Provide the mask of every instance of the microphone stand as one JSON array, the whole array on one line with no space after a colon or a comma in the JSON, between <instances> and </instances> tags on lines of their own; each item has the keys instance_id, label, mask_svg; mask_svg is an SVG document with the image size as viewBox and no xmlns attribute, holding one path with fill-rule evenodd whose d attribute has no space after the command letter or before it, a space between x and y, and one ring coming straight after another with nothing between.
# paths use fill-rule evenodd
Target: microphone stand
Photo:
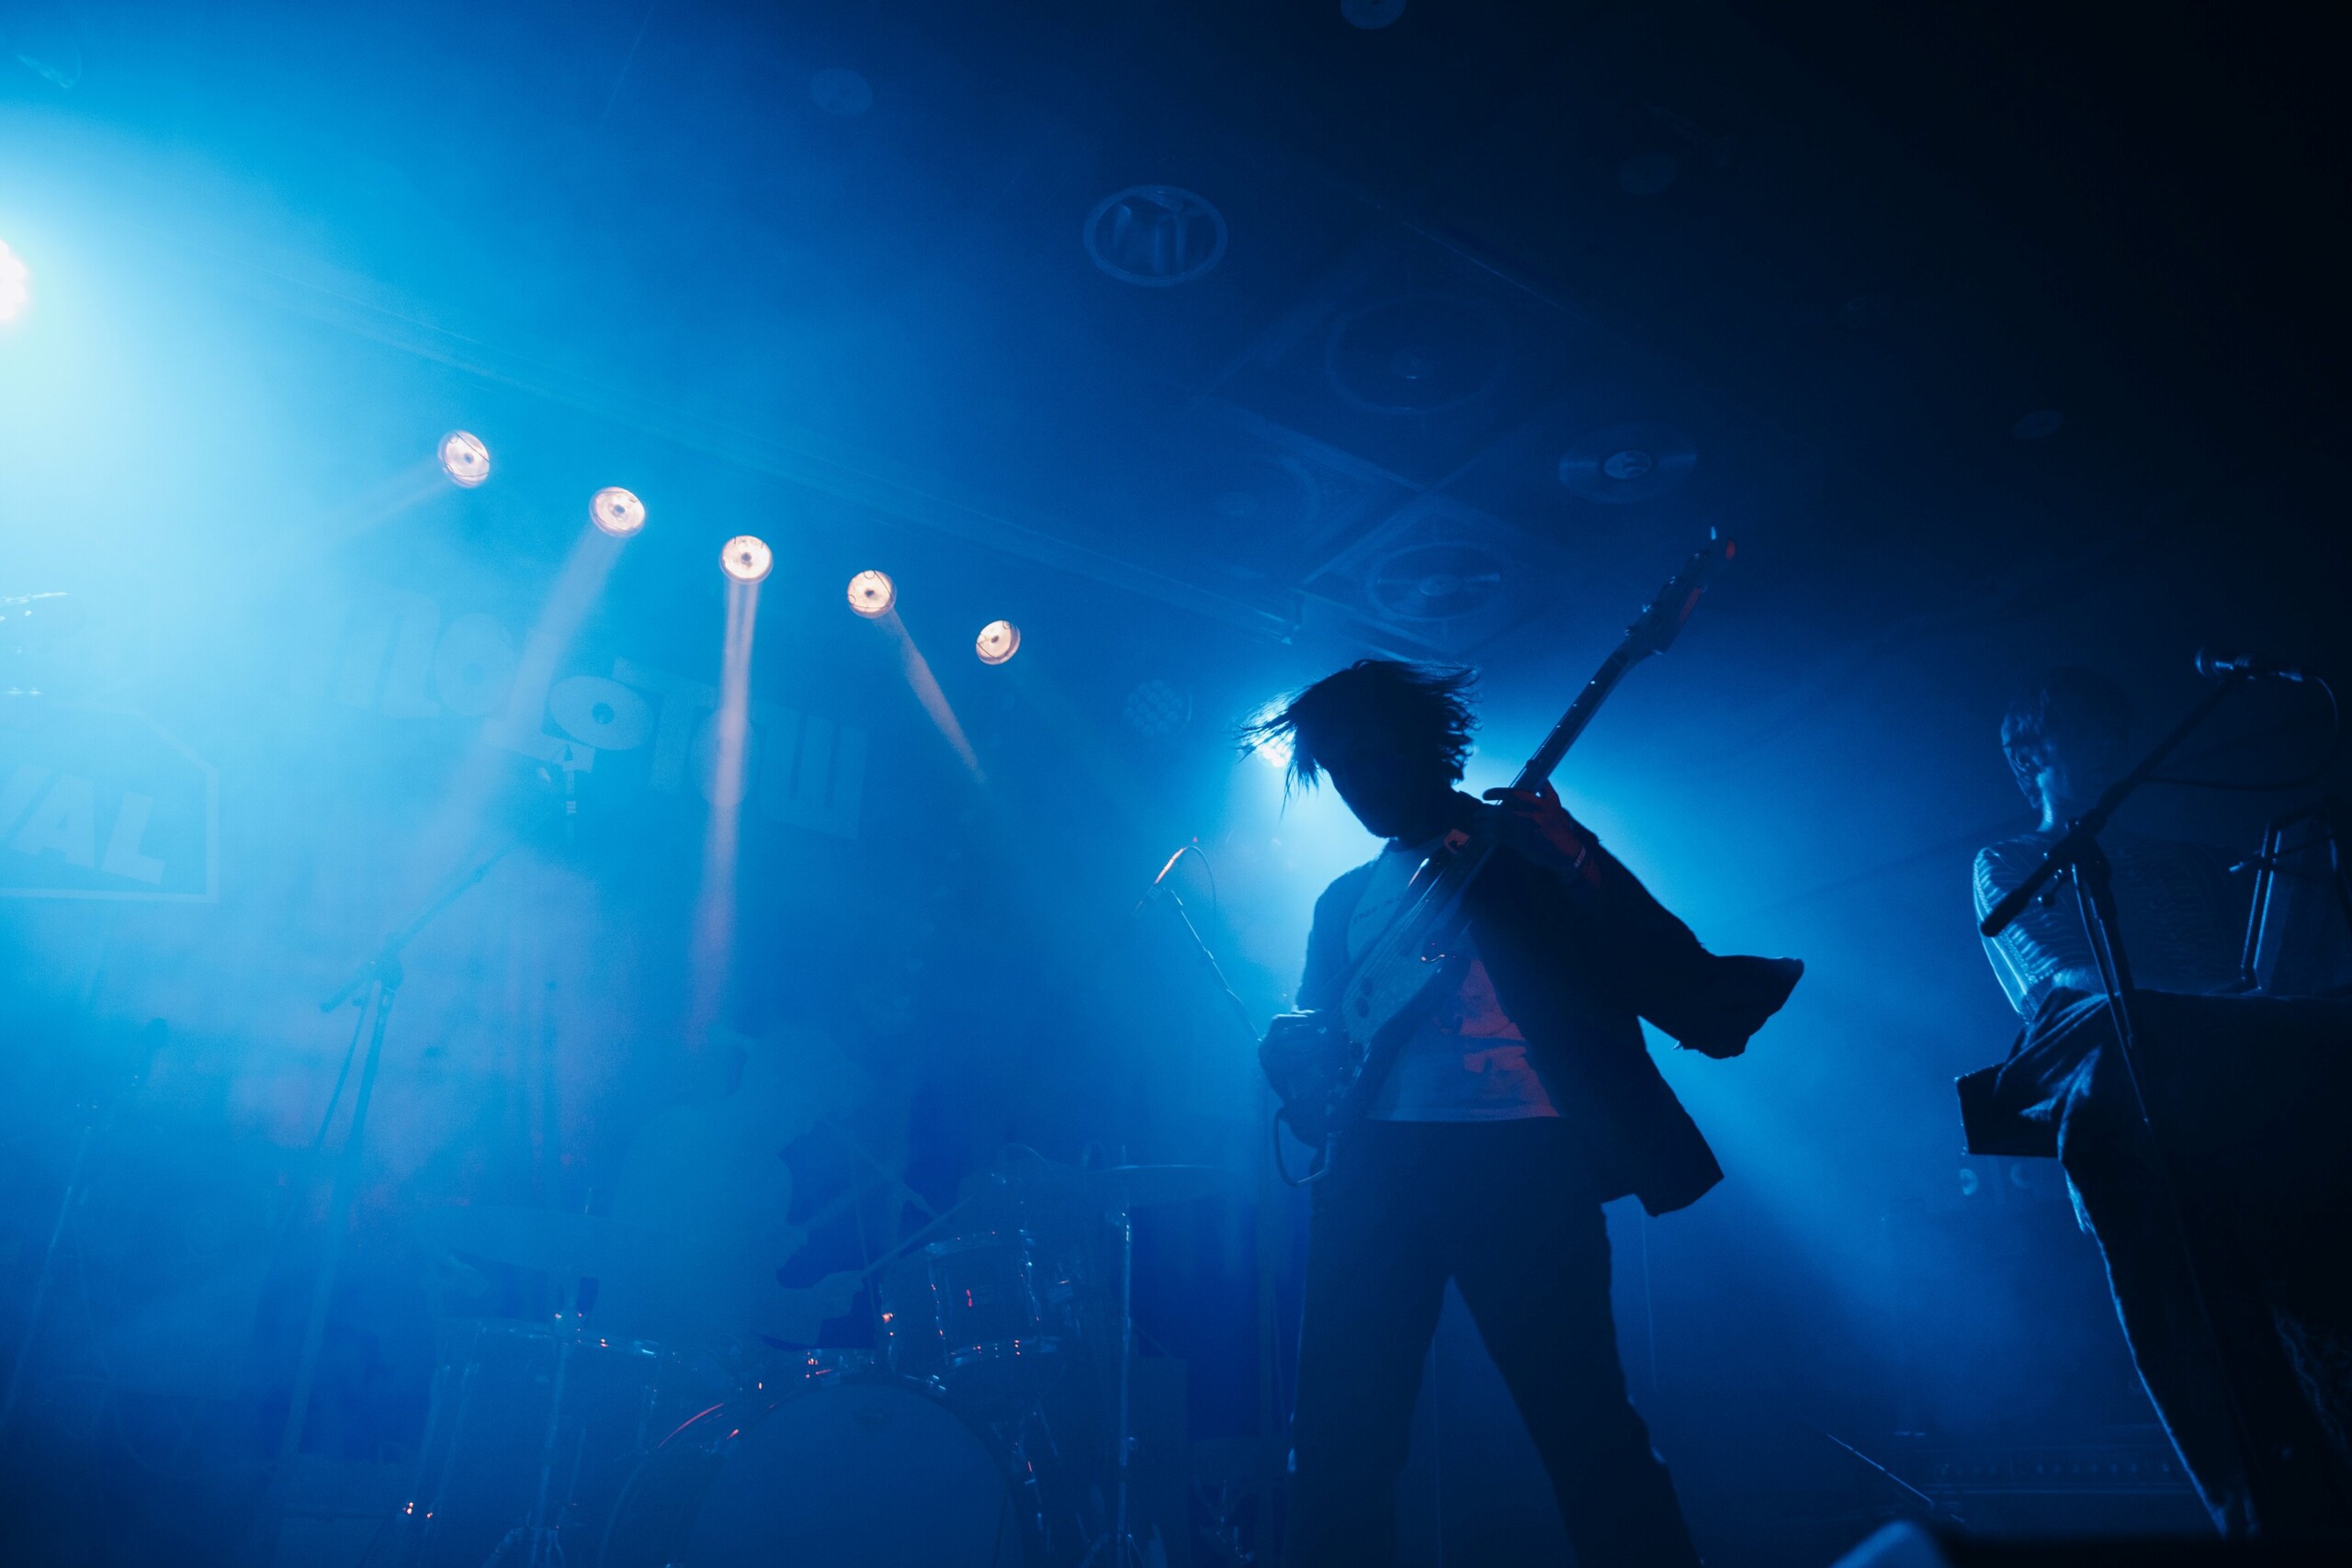
<instances>
[{"instance_id":1,"label":"microphone stand","mask_svg":"<svg viewBox=\"0 0 2352 1568\"><path fill-rule=\"evenodd\" d=\"M2072 821L2033 872L1992 908L1979 924L1983 937L1998 937L2056 877L2064 874L2075 887L2086 942L2106 995L2122 1076L2152 1156L2158 1206L2167 1217L2191 1290L2201 1332L2216 1375L2241 1467L2248 1527L2255 1525L2255 1445L2227 1356L2202 1266L2180 1204L2177 1167L2153 1115L2143 1086L2133 980L2120 942L2110 864L2098 839L2115 811L2200 727L2257 672L2241 668L2228 672L2133 769L2108 787L2090 808Z\"/></svg>"},{"instance_id":2,"label":"microphone stand","mask_svg":"<svg viewBox=\"0 0 2352 1568\"><path fill-rule=\"evenodd\" d=\"M2226 672L2220 682L2131 771L2109 786L2088 810L2072 822L2031 874L1992 908L1980 923L1980 933L1987 939L1996 937L2018 918L2054 876L2072 871L2085 857L2098 853L2097 839L2113 814L2204 722L2253 677L2249 671L2238 670Z\"/></svg>"},{"instance_id":3,"label":"microphone stand","mask_svg":"<svg viewBox=\"0 0 2352 1568\"><path fill-rule=\"evenodd\" d=\"M74 1215L87 1192L88 1159L94 1142L102 1142L123 1102L143 1083L168 1032L158 1018L141 1032L141 1047L135 1069L93 1090L79 1107L82 1116L74 1153L47 1241L19 1339L12 1358L4 1393L0 1392L0 1429L4 1431L16 1409L28 1359L38 1342L58 1272L61 1248ZM0 600L0 609L23 600ZM29 596L35 599L63 597L49 594Z\"/></svg>"},{"instance_id":4,"label":"microphone stand","mask_svg":"<svg viewBox=\"0 0 2352 1568\"><path fill-rule=\"evenodd\" d=\"M372 1025L345 1138L339 1153L320 1258L313 1276L308 1314L288 1409L279 1438L273 1485L282 1511L288 1478L300 1447L320 1359L332 1294L337 1280L345 1230L358 1185L364 1138L390 1012L405 976L401 954L412 941L460 896L480 883L513 848L497 851L431 899L412 919L395 931L319 1007L331 1013L372 986L373 991L360 1005L373 1007Z\"/></svg>"},{"instance_id":5,"label":"microphone stand","mask_svg":"<svg viewBox=\"0 0 2352 1568\"><path fill-rule=\"evenodd\" d=\"M1279 1149L1267 1149L1259 1156L1256 1305L1261 1423L1268 1439L1260 1484L1261 1529L1270 1530L1273 1494L1281 1474L1272 1461L1274 1440L1283 1428L1276 1392L1275 1211L1280 1190L1269 1178ZM1130 1432L1128 1361L1131 1356L1132 1217L1124 1205L1118 1218L1123 1247L1122 1347L1116 1517L1114 1562L1117 1568L1144 1560L1128 1529L1129 1458L1135 1442ZM1261 1032L1168 879L1189 844L1168 858L1138 908L1164 900L1173 911L1201 966L1222 994L1254 1053ZM1260 1118L1272 1120L1262 1075L1257 1075ZM1091 1561L1101 1543L1087 1554Z\"/></svg>"},{"instance_id":6,"label":"microphone stand","mask_svg":"<svg viewBox=\"0 0 2352 1568\"><path fill-rule=\"evenodd\" d=\"M2233 872L2251 868L2255 873L2252 909L2240 963L2241 989L2251 994L2270 991L2260 971L2269 942L2273 903L2280 876L2300 874L2289 859L2324 843L2329 854L2325 877L2346 935L2352 935L2352 802L2332 793L2314 803L2268 822L2256 857L2231 868ZM2290 849L2286 841L2290 829L2315 823L2316 835Z\"/></svg>"},{"instance_id":7,"label":"microphone stand","mask_svg":"<svg viewBox=\"0 0 2352 1568\"><path fill-rule=\"evenodd\" d=\"M1188 915L1189 911L1167 878L1191 845L1184 846L1168 859L1137 908L1163 900L1171 908L1185 932L1201 965L1218 987L1254 1049L1261 1032L1245 1003L1231 986L1213 953Z\"/></svg>"}]
</instances>

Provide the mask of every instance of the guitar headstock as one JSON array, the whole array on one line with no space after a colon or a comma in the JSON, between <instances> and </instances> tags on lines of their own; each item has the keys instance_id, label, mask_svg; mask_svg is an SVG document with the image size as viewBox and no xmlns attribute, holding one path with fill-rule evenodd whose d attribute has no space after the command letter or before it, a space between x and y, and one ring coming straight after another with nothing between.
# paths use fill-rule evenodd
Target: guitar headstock
<instances>
[{"instance_id":1,"label":"guitar headstock","mask_svg":"<svg viewBox=\"0 0 2352 1568\"><path fill-rule=\"evenodd\" d=\"M1635 660L1666 651L1687 624L1713 577L1736 555L1736 542L1712 533L1708 544L1694 553L1645 608L1627 632L1625 648Z\"/></svg>"}]
</instances>

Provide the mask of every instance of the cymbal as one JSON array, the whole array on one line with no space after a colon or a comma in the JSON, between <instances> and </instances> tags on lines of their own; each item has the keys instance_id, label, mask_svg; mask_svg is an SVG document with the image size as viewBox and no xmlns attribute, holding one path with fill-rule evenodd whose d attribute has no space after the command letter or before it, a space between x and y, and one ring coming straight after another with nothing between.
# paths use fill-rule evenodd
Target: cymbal
<instances>
[{"instance_id":1,"label":"cymbal","mask_svg":"<svg viewBox=\"0 0 2352 1568\"><path fill-rule=\"evenodd\" d=\"M1232 1192L1243 1185L1240 1174L1218 1168L1194 1165L1136 1165L1089 1168L1039 1161L963 1205L990 1213L1008 1202L1015 1206L1080 1203L1085 1205L1142 1207L1179 1202Z\"/></svg>"},{"instance_id":2,"label":"cymbal","mask_svg":"<svg viewBox=\"0 0 2352 1568\"><path fill-rule=\"evenodd\" d=\"M1144 1207L1176 1203L1230 1193L1239 1189L1243 1179L1238 1173L1214 1167L1189 1165L1126 1165L1071 1172L1094 1200L1111 1206Z\"/></svg>"},{"instance_id":3,"label":"cymbal","mask_svg":"<svg viewBox=\"0 0 2352 1568\"><path fill-rule=\"evenodd\" d=\"M606 1217L572 1212L512 1206L469 1205L441 1210L435 1225L441 1240L449 1249L522 1268L538 1269L560 1276L602 1278L627 1269L645 1258L651 1237L643 1228Z\"/></svg>"}]
</instances>

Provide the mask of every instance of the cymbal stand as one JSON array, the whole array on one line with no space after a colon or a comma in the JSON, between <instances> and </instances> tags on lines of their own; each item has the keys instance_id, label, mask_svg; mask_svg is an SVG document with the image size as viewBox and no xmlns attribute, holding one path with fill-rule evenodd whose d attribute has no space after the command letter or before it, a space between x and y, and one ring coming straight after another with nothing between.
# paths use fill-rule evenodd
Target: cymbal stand
<instances>
[{"instance_id":1,"label":"cymbal stand","mask_svg":"<svg viewBox=\"0 0 2352 1568\"><path fill-rule=\"evenodd\" d=\"M429 900L413 918L390 934L320 1007L331 1013L356 996L373 1007L372 1025L346 1134L341 1147L289 1404L280 1436L271 1489L277 1519L266 1526L271 1534L260 1555L274 1555L276 1526L282 1521L287 1485L301 1442L322 1348L328 1313L338 1275L344 1240L360 1179L365 1134L390 1013L405 975L401 956L407 945L443 910L484 878L509 851L502 848Z\"/></svg>"},{"instance_id":2,"label":"cymbal stand","mask_svg":"<svg viewBox=\"0 0 2352 1568\"><path fill-rule=\"evenodd\" d=\"M37 1342L55 1278L58 1255L72 1215L82 1196L88 1152L96 1125L96 1113L92 1111L80 1130L70 1171L60 1201L27 1314L26 1325L12 1359L4 1394L0 1394L0 1429L6 1427L15 1408L28 1356Z\"/></svg>"},{"instance_id":3,"label":"cymbal stand","mask_svg":"<svg viewBox=\"0 0 2352 1568\"><path fill-rule=\"evenodd\" d=\"M337 1164L320 1261L313 1278L311 1302L292 1392L277 1452L277 1482L281 1488L300 1450L323 1342L328 1311L339 1270L344 1235L356 1193L360 1154L390 1016L405 975L397 951L387 951L368 962L374 990L368 1003L373 1009L372 1026L353 1104L352 1118ZM346 986L345 995L357 987Z\"/></svg>"},{"instance_id":4,"label":"cymbal stand","mask_svg":"<svg viewBox=\"0 0 2352 1568\"><path fill-rule=\"evenodd\" d=\"M1124 1195L1112 1217L1120 1235L1121 1258L1120 1353L1114 1522L1111 1534L1095 1540L1081 1561L1079 1568L1091 1568L1100 1561L1111 1568L1148 1568L1148 1559L1132 1536L1129 1518L1132 1460L1134 1446L1131 1403L1134 1321L1132 1314L1133 1255L1132 1199Z\"/></svg>"},{"instance_id":5,"label":"cymbal stand","mask_svg":"<svg viewBox=\"0 0 2352 1568\"><path fill-rule=\"evenodd\" d=\"M1279 1388L1279 1320L1275 1277L1281 1263L1275 1216L1287 1179L1280 1184L1279 1127L1273 1117L1271 1092L1261 1074L1257 1077L1258 1119L1273 1130L1273 1142L1263 1145L1257 1163L1256 1298L1254 1305L1260 1426L1269 1441L1268 1461L1256 1483L1264 1508L1284 1483L1284 1471L1272 1457L1287 1447L1275 1441L1284 1437L1286 1425ZM1146 903L1165 900L1174 913L1200 966L1219 991L1254 1054L1262 1032L1246 1003L1238 994L1169 877L1178 860L1193 846L1187 845L1170 857L1146 897ZM1125 1363L1123 1359L1122 1440L1125 1441ZM1121 1475L1123 1502L1125 1471L1123 1447ZM1131 1235L1123 1224L1129 1244L1131 1269ZM1261 1513L1261 1529L1265 1528L1266 1514Z\"/></svg>"},{"instance_id":6,"label":"cymbal stand","mask_svg":"<svg viewBox=\"0 0 2352 1568\"><path fill-rule=\"evenodd\" d=\"M152 1022L142 1036L150 1041L147 1055L134 1073L109 1091L101 1089L82 1104L83 1118L67 1179L62 1192L18 1343L12 1359L4 1393L0 1392L0 1429L5 1429L17 1404L28 1359L39 1339L56 1278L60 1251L74 1214L85 1196L89 1150L104 1126L110 1127L118 1103L142 1081L154 1050L160 1048L162 1021ZM0 606L20 603L17 600L0 600ZM62 595L46 594L31 598L55 598Z\"/></svg>"},{"instance_id":7,"label":"cymbal stand","mask_svg":"<svg viewBox=\"0 0 2352 1568\"><path fill-rule=\"evenodd\" d=\"M549 1507L561 1439L561 1422L571 1357L581 1331L581 1316L577 1309L578 1285L574 1282L567 1310L559 1314L563 1327L557 1338L557 1359L540 1457L539 1472L533 1506L525 1523L509 1530L485 1562L484 1568L564 1568L565 1559L560 1544L560 1523L549 1523Z\"/></svg>"}]
</instances>

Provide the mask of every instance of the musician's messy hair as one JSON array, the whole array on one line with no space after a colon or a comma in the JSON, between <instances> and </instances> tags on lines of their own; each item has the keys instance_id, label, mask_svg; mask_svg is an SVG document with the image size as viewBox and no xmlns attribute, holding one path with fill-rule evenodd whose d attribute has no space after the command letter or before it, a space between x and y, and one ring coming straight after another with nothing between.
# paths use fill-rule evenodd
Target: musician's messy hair
<instances>
[{"instance_id":1,"label":"musician's messy hair","mask_svg":"<svg viewBox=\"0 0 2352 1568\"><path fill-rule=\"evenodd\" d=\"M1421 752L1442 761L1452 780L1462 778L1476 723L1471 698L1477 677L1471 670L1368 658L1311 684L1243 726L1238 735L1243 752L1288 746L1287 787L1314 785L1325 772L1322 757L1339 751L1350 737L1372 731L1396 739L1408 752Z\"/></svg>"},{"instance_id":2,"label":"musician's messy hair","mask_svg":"<svg viewBox=\"0 0 2352 1568\"><path fill-rule=\"evenodd\" d=\"M2079 750L2107 753L2101 760L2112 763L2129 742L2133 724L2132 706L2124 691L2105 674L2084 667L2062 667L2046 671L2009 705L2000 727L2001 745L2018 785L2036 810L2043 807L2037 778L2043 763L2045 748L2053 744Z\"/></svg>"}]
</instances>

